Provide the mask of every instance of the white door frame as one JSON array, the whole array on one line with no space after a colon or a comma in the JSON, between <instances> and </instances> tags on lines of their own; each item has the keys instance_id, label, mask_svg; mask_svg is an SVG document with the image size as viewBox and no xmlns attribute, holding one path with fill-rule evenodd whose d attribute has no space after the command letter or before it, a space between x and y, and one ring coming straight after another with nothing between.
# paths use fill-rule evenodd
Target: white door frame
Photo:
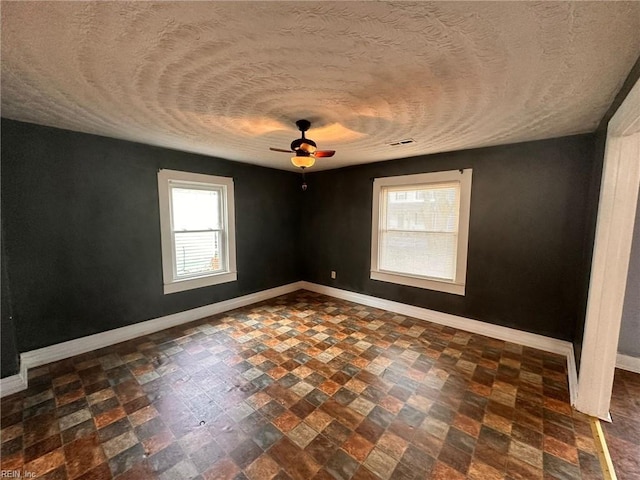
<instances>
[{"instance_id":1,"label":"white door frame","mask_svg":"<svg viewBox=\"0 0 640 480\"><path fill-rule=\"evenodd\" d=\"M640 182L640 79L635 85L608 124L605 152L588 298L578 384L578 393L575 406L580 411L605 420L610 420L609 411L622 313Z\"/></svg>"}]
</instances>

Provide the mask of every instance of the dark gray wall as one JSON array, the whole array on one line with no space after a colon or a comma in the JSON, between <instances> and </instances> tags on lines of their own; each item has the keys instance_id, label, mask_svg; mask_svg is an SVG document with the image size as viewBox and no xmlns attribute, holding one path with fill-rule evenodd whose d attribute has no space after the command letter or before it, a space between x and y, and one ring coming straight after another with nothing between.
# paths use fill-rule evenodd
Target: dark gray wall
<instances>
[{"instance_id":1,"label":"dark gray wall","mask_svg":"<svg viewBox=\"0 0 640 480\"><path fill-rule=\"evenodd\" d=\"M5 265L6 257L4 249L4 239L2 238L0 263L2 264L0 283L1 296L0 313L1 318L0 333L1 340L0 349L1 356L0 371L0 378L15 374L19 368L14 325L12 316L9 287Z\"/></svg>"},{"instance_id":2,"label":"dark gray wall","mask_svg":"<svg viewBox=\"0 0 640 480\"><path fill-rule=\"evenodd\" d=\"M2 226L8 275L18 351L22 352L278 286L299 280L298 243L301 194L299 176L292 173L128 142L2 119ZM238 281L167 295L163 295L157 180L157 171L163 168L234 177L235 187L236 225ZM3 377L5 361L10 367L11 347L5 347L5 316L3 311Z\"/></svg>"},{"instance_id":3,"label":"dark gray wall","mask_svg":"<svg viewBox=\"0 0 640 480\"><path fill-rule=\"evenodd\" d=\"M305 280L562 339L572 341L578 319L583 270L584 240L590 180L592 174L594 137L590 134L572 137L410 158L308 174L309 189L305 197L303 241L306 252L304 276ZM473 167L473 177L466 296L460 296L370 280L372 178ZM330 280L330 270L337 270L337 280Z\"/></svg>"},{"instance_id":4,"label":"dark gray wall","mask_svg":"<svg viewBox=\"0 0 640 480\"><path fill-rule=\"evenodd\" d=\"M618 352L633 357L640 358L640 194L639 196L636 213L631 251L622 318L621 327L619 338Z\"/></svg>"}]
</instances>

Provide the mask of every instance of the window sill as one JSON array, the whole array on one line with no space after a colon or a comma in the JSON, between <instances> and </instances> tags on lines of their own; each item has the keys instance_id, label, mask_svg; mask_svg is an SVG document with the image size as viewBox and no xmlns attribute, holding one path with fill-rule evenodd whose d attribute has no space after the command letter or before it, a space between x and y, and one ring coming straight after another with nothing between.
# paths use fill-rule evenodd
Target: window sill
<instances>
[{"instance_id":1,"label":"window sill","mask_svg":"<svg viewBox=\"0 0 640 480\"><path fill-rule=\"evenodd\" d=\"M176 281L175 282L164 285L164 294L169 294L193 289L230 282L237 280L237 272L228 272Z\"/></svg>"},{"instance_id":2,"label":"window sill","mask_svg":"<svg viewBox=\"0 0 640 480\"><path fill-rule=\"evenodd\" d=\"M465 285L449 282L402 275L376 271L371 271L370 278L374 280L409 286L448 293L464 296L465 294Z\"/></svg>"}]
</instances>

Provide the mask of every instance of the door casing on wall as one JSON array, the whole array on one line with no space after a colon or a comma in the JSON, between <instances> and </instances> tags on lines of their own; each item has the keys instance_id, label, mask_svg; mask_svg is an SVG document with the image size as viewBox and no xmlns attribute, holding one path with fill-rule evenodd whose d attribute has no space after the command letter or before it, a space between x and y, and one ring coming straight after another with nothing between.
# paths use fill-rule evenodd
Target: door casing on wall
<instances>
[{"instance_id":1,"label":"door casing on wall","mask_svg":"<svg viewBox=\"0 0 640 480\"><path fill-rule=\"evenodd\" d=\"M640 84L639 80L609 122L608 126L593 256L578 385L576 408L582 412L610 421L609 411L622 313L640 181Z\"/></svg>"}]
</instances>

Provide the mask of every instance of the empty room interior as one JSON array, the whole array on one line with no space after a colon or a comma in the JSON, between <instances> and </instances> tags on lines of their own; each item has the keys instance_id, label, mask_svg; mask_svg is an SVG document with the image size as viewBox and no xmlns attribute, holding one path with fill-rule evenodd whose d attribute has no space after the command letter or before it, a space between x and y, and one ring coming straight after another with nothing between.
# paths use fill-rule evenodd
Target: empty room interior
<instances>
[{"instance_id":1,"label":"empty room interior","mask_svg":"<svg viewBox=\"0 0 640 480\"><path fill-rule=\"evenodd\" d=\"M48 479L352 480L636 479L640 471L640 2L21 2L1 2L1 477Z\"/></svg>"}]
</instances>

